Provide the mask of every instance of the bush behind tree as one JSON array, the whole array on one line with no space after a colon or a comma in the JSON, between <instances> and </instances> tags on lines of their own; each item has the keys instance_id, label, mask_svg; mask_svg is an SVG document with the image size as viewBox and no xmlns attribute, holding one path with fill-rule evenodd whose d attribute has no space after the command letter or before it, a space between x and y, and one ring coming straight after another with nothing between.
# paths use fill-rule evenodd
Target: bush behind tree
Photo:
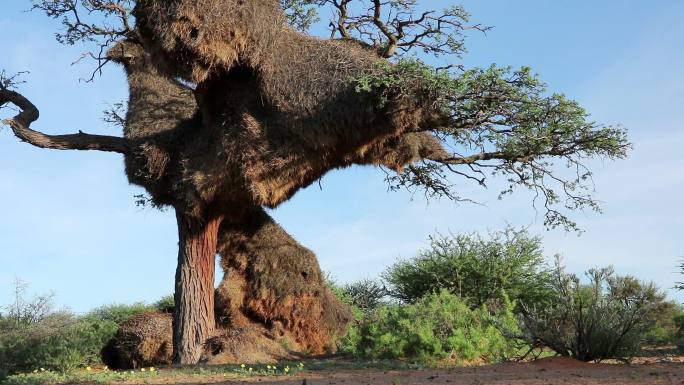
<instances>
[{"instance_id":1,"label":"bush behind tree","mask_svg":"<svg viewBox=\"0 0 684 385\"><path fill-rule=\"evenodd\" d=\"M645 334L644 340L647 345L654 346L659 346L676 345L681 344L684 339L684 309L681 304L671 301L666 301L663 305L655 323Z\"/></svg>"},{"instance_id":2,"label":"bush behind tree","mask_svg":"<svg viewBox=\"0 0 684 385\"><path fill-rule=\"evenodd\" d=\"M364 311L371 311L379 307L383 302L389 293L384 284L376 280L365 279L343 285L342 288L349 304L358 308Z\"/></svg>"},{"instance_id":3,"label":"bush behind tree","mask_svg":"<svg viewBox=\"0 0 684 385\"><path fill-rule=\"evenodd\" d=\"M413 303L430 293L435 293L445 289L464 299L472 309L485 305L497 307L503 302L502 293L505 292L512 301L522 304L541 306L549 301L550 273L543 254L541 237L530 236L526 230L517 230L508 228L502 231L490 233L488 238L477 234L439 235L431 237L430 247L413 259L397 262L388 268L383 276L389 287L390 295L404 302Z\"/></svg>"}]
</instances>

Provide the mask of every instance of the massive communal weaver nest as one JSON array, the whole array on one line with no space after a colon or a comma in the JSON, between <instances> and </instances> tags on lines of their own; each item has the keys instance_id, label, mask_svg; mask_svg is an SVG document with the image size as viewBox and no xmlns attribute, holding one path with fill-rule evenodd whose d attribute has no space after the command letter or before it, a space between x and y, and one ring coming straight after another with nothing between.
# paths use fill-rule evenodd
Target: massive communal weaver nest
<instances>
[{"instance_id":1,"label":"massive communal weaver nest","mask_svg":"<svg viewBox=\"0 0 684 385\"><path fill-rule=\"evenodd\" d=\"M197 96L202 111L203 127L218 145L202 144L203 151L212 150L211 157L188 157L188 179L193 180L199 201L231 206L228 196L251 200L255 205L276 206L332 169L348 166L363 157L374 163L367 155L374 148L395 140L405 133L433 126L443 118L426 103L397 101L380 106L373 94L356 92L353 77L372 70L380 60L375 51L346 40L323 40L297 33L284 23L284 14L277 1L261 0L247 2L238 0L164 1L146 0L138 2L134 12L144 43L152 53L154 62L171 76L179 76L188 81L197 82ZM204 179L202 173L212 177Z\"/></svg>"},{"instance_id":2,"label":"massive communal weaver nest","mask_svg":"<svg viewBox=\"0 0 684 385\"><path fill-rule=\"evenodd\" d=\"M298 352L318 354L334 351L333 340L344 333L351 316L350 311L328 289L314 254L293 239L258 206L243 207L240 215L229 211L221 227L218 250L225 276L217 289L216 312L219 329L205 346L204 361L221 363L241 361L251 357L256 361L279 359ZM190 136L202 130L203 115L198 109L192 90L160 72L139 43L130 40L119 43L109 51L109 57L125 67L129 83L129 105L124 133L126 137L151 141L144 156L126 156L126 168L130 181L146 188L157 204L173 204L178 192L184 188L183 173L188 170L177 154L183 153L183 146L193 142ZM123 368L170 363L171 316L149 314L138 317L122 326L116 338L109 344L104 356L110 366ZM425 156L444 152L438 140L427 133L411 133L388 140L384 145L370 145L348 156L346 162L361 164L379 164L398 169Z\"/></svg>"},{"instance_id":3,"label":"massive communal weaver nest","mask_svg":"<svg viewBox=\"0 0 684 385\"><path fill-rule=\"evenodd\" d=\"M276 206L332 169L357 163L386 165L397 170L427 154L443 153L440 142L429 134L411 132L440 118L424 106L392 103L380 107L372 94L356 92L352 77L372 69L380 59L374 51L346 40L325 41L299 34L285 25L283 11L275 1L140 1L135 12L143 45L128 40L111 50L109 56L125 66L131 87L125 136L151 142L142 146L144 154L125 157L130 180L147 188L157 205L169 204L185 215L204 217L209 214L223 218L218 246L225 275L217 296L218 335L226 334L220 330L245 330L268 341L286 341L294 350L321 353L334 349L330 342L343 332L352 315L327 288L314 254L299 245L264 213L260 206ZM194 93L174 80L176 76L198 84ZM218 343L213 338L212 346L231 346L229 342ZM204 351L222 352L224 348Z\"/></svg>"}]
</instances>

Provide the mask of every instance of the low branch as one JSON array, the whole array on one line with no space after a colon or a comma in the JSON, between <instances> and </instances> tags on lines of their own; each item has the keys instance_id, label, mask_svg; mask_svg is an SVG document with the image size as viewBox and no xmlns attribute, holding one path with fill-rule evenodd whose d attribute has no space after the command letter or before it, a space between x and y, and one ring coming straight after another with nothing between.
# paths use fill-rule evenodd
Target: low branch
<instances>
[{"instance_id":1,"label":"low branch","mask_svg":"<svg viewBox=\"0 0 684 385\"><path fill-rule=\"evenodd\" d=\"M129 154L133 152L136 146L134 142L128 139L120 137L87 134L80 132L76 134L64 135L48 135L31 129L30 125L39 118L39 111L34 104L18 92L8 89L4 84L0 84L0 107L10 103L18 107L21 111L14 118L2 120L2 123L10 126L15 136L23 141L40 148L63 150L91 150Z\"/></svg>"}]
</instances>

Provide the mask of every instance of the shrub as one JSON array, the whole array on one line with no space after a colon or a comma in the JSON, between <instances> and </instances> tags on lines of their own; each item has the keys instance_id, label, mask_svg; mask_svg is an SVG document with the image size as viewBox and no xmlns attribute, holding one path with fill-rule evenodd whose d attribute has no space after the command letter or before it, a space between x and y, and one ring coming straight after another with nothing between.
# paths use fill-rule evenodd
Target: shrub
<instances>
[{"instance_id":1,"label":"shrub","mask_svg":"<svg viewBox=\"0 0 684 385\"><path fill-rule=\"evenodd\" d=\"M550 283L550 275L542 251L540 237L532 237L524 230L517 231L509 228L492 234L486 239L476 234L432 237L430 247L411 260L397 262L384 273L383 277L390 287L390 295L404 302L413 303L427 294L445 289L464 299L474 309L486 304L491 307L497 307L503 300L501 293L505 292L513 302L537 306L547 302L549 297Z\"/></svg>"},{"instance_id":2,"label":"shrub","mask_svg":"<svg viewBox=\"0 0 684 385\"><path fill-rule=\"evenodd\" d=\"M473 310L461 299L448 291L444 290L437 293L431 293L411 305L387 305L379 307L377 311L360 324L358 335L357 354L370 358L404 358L424 362L448 359L459 361L468 361L483 359L490 362L509 358L517 349L518 345L516 340L508 338L508 334L517 334L517 322L512 312L513 304L506 300L506 305L504 309L493 315L483 307Z\"/></svg>"},{"instance_id":3,"label":"shrub","mask_svg":"<svg viewBox=\"0 0 684 385\"><path fill-rule=\"evenodd\" d=\"M164 298L154 305L139 303L132 305L109 305L98 308L81 317L76 316L68 311L53 311L53 296L44 294L29 301L23 298L27 287L24 283L16 282L14 304L4 308L6 314L0 314L0 377L19 372L24 372L43 368L63 372L79 367L101 363L101 349L113 338L121 323L140 313L157 309L169 305Z\"/></svg>"},{"instance_id":4,"label":"shrub","mask_svg":"<svg viewBox=\"0 0 684 385\"><path fill-rule=\"evenodd\" d=\"M341 289L344 293L343 298L347 303L364 311L371 311L377 308L388 294L387 289L380 283L374 280L366 279L343 285Z\"/></svg>"},{"instance_id":5,"label":"shrub","mask_svg":"<svg viewBox=\"0 0 684 385\"><path fill-rule=\"evenodd\" d=\"M669 301L662 304L662 308L653 326L645 333L644 340L646 344L655 346L674 345L678 344L684 337L684 310L681 305L672 301Z\"/></svg>"},{"instance_id":6,"label":"shrub","mask_svg":"<svg viewBox=\"0 0 684 385\"><path fill-rule=\"evenodd\" d=\"M553 275L553 301L543 307L524 307L522 314L522 327L527 340L533 344L550 348L560 355L569 356L585 361L598 361L609 358L628 359L639 351L645 342L648 331L654 327L666 308L665 296L651 283L644 283L631 276L617 276L611 268L589 270L586 274L589 280L588 284L582 284L577 276L567 273L558 260Z\"/></svg>"},{"instance_id":7,"label":"shrub","mask_svg":"<svg viewBox=\"0 0 684 385\"><path fill-rule=\"evenodd\" d=\"M94 320L80 319L68 311L53 311L51 295L40 296L28 301L23 298L27 286L20 282L16 282L14 305L5 307L6 314L0 317L0 372L6 375L18 372L34 370L41 367L60 371L64 371L99 361L99 349L115 330L115 325Z\"/></svg>"},{"instance_id":8,"label":"shrub","mask_svg":"<svg viewBox=\"0 0 684 385\"><path fill-rule=\"evenodd\" d=\"M119 304L111 304L102 306L93 310L86 315L86 318L96 319L103 321L109 321L118 325L130 319L134 316L138 314L150 311L153 311L157 309L155 305L150 305L140 302L131 305Z\"/></svg>"},{"instance_id":9,"label":"shrub","mask_svg":"<svg viewBox=\"0 0 684 385\"><path fill-rule=\"evenodd\" d=\"M4 317L0 323L0 371L6 375L35 369L41 367L61 370L65 370L80 362L82 358L78 351L74 350L72 345L65 342L73 331L75 321L73 316L68 313L52 313L30 321L26 320L21 320L11 315Z\"/></svg>"},{"instance_id":10,"label":"shrub","mask_svg":"<svg viewBox=\"0 0 684 385\"><path fill-rule=\"evenodd\" d=\"M354 304L354 299L347 289L348 285L343 286L336 283L330 274L326 274L326 281L327 285L335 296L341 301L351 307L353 319L349 325L346 333L342 336L338 336L332 341L338 352L344 354L354 356L358 356L358 347L360 339L359 326L367 318L367 312L365 312L359 307Z\"/></svg>"},{"instance_id":11,"label":"shrub","mask_svg":"<svg viewBox=\"0 0 684 385\"><path fill-rule=\"evenodd\" d=\"M155 302L153 306L159 311L165 313L173 313L173 311L175 307L175 303L174 296L172 293L171 295L167 295L163 297L156 302Z\"/></svg>"}]
</instances>

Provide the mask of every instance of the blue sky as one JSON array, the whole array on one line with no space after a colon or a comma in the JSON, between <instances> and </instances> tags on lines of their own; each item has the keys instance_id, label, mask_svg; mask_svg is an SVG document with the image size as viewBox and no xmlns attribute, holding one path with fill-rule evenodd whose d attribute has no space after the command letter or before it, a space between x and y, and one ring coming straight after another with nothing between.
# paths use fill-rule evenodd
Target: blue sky
<instances>
[{"instance_id":1,"label":"blue sky","mask_svg":"<svg viewBox=\"0 0 684 385\"><path fill-rule=\"evenodd\" d=\"M485 191L464 182L462 191L485 206L413 199L408 193L388 193L381 170L360 167L330 173L321 183L301 192L272 214L295 237L318 254L322 268L341 281L375 277L396 259L410 257L427 244L427 237L434 232L466 232L496 230L508 225L529 226L531 233L543 235L547 255L562 254L569 269L578 273L594 266L614 265L619 273L634 274L669 289L680 278L675 267L684 253L684 131L681 126L684 100L684 24L684 2L671 0L649 1L545 1L469 0L461 2L473 15L473 21L496 27L486 35L474 35L468 40L469 52L463 60L467 66L506 65L530 65L552 88L580 101L600 123L620 123L629 128L635 147L627 161L592 161L598 198L604 203L605 214L575 213L573 217L586 232L580 237L560 230L546 231L541 224L544 218L531 207L531 197L522 191L500 203L495 186ZM17 276L31 285L31 293L55 292L58 304L82 312L104 303L152 301L172 291L177 249L174 213L137 208L132 197L142 191L126 183L121 156L92 152L64 152L40 150L19 142L7 129L0 130L0 304L11 302L11 281ZM12 0L0 4L0 30L12 32L0 34L0 69L31 71L22 90L41 109L41 119L33 126L48 133L86 132L119 135L118 129L103 124L101 110L127 96L123 71L111 66L93 85L80 82L91 67L71 64L85 48L61 46L54 41L55 22L37 13L25 13L28 1ZM456 3L444 0L428 2L435 8ZM670 291L671 297L683 301L684 295Z\"/></svg>"}]
</instances>

